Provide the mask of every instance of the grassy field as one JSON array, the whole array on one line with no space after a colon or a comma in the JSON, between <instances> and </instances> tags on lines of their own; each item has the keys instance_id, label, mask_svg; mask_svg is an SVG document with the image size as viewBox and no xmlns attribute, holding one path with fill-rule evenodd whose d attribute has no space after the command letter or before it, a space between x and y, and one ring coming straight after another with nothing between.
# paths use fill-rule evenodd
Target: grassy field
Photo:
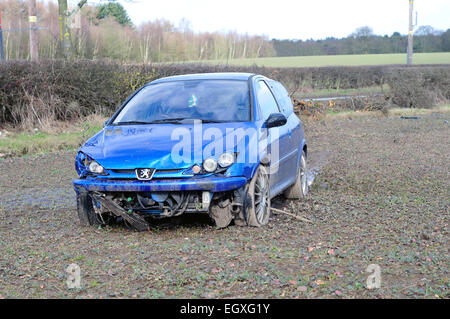
<instances>
[{"instance_id":1,"label":"grassy field","mask_svg":"<svg viewBox=\"0 0 450 319\"><path fill-rule=\"evenodd\" d=\"M247 66L255 64L259 66L276 67L308 67L331 66L347 66L370 65L404 64L406 63L406 54L369 54L367 55L357 55L313 56L276 57L247 59L234 59L229 61L230 64ZM443 53L420 53L414 54L414 64L450 64L450 52ZM228 60L211 60L209 61L200 61L214 64L226 64Z\"/></svg>"},{"instance_id":2,"label":"grassy field","mask_svg":"<svg viewBox=\"0 0 450 319\"><path fill-rule=\"evenodd\" d=\"M72 187L74 151L61 151L49 154L0 159L0 229L2 236L0 243L0 298L288 298L449 298L448 211L448 165L449 149L442 146L448 138L449 112L424 112L417 120L402 119L398 116L378 117L338 118L328 121L305 123L305 133L309 144L308 165L319 172L305 200L288 200L278 197L273 200L273 206L309 219L313 223L303 223L284 215L274 215L268 226L259 229L234 226L218 231L212 227L206 216L189 215L148 232L133 232L118 224L102 228L82 227L78 224L75 195ZM81 268L81 289L67 289L67 265L75 263ZM377 264L381 271L381 288L368 290L366 283L369 274L366 270L369 264Z\"/></svg>"},{"instance_id":3,"label":"grassy field","mask_svg":"<svg viewBox=\"0 0 450 319\"><path fill-rule=\"evenodd\" d=\"M105 118L98 116L92 116L74 123L55 122L53 127L49 126L40 129L36 129L32 132L25 130L14 130L0 129L0 158L4 157L34 154L39 154L57 151L66 151L78 149L82 143L102 129Z\"/></svg>"}]
</instances>

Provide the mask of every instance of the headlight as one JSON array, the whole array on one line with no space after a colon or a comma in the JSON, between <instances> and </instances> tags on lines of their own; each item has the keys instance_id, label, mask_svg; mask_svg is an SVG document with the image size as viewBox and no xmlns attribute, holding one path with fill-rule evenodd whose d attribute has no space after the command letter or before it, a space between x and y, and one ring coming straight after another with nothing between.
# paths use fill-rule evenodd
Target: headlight
<instances>
[{"instance_id":1,"label":"headlight","mask_svg":"<svg viewBox=\"0 0 450 319\"><path fill-rule=\"evenodd\" d=\"M89 161L87 157L84 153L80 152L78 152L76 160L76 162L84 168L87 168L89 165Z\"/></svg>"},{"instance_id":2,"label":"headlight","mask_svg":"<svg viewBox=\"0 0 450 319\"><path fill-rule=\"evenodd\" d=\"M104 168L100 164L95 161L92 161L89 165L89 171L93 173L100 174L102 174L104 172Z\"/></svg>"},{"instance_id":3,"label":"headlight","mask_svg":"<svg viewBox=\"0 0 450 319\"><path fill-rule=\"evenodd\" d=\"M214 172L217 168L217 161L212 158L207 158L203 163L203 168L204 168L206 172Z\"/></svg>"},{"instance_id":4,"label":"headlight","mask_svg":"<svg viewBox=\"0 0 450 319\"><path fill-rule=\"evenodd\" d=\"M220 155L218 161L219 166L223 168L228 167L234 163L235 157L234 159L234 154L230 153L224 153Z\"/></svg>"}]
</instances>

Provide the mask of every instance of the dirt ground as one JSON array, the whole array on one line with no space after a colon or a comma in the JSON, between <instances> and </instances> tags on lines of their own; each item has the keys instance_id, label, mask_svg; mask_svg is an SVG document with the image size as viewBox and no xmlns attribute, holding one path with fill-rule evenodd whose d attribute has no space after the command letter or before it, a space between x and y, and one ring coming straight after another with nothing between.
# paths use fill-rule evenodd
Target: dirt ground
<instances>
[{"instance_id":1,"label":"dirt ground","mask_svg":"<svg viewBox=\"0 0 450 319\"><path fill-rule=\"evenodd\" d=\"M450 146L449 113L432 113L415 120L392 117L345 119L318 122L307 126L306 133L309 144L309 164L316 175L308 198L303 201L287 201L280 197L274 200L273 206L308 218L312 223L301 222L284 215L274 215L269 225L260 229L231 226L223 230L215 230L206 217L191 215L150 232L136 233L124 227L88 228L79 226L71 180L75 175L72 152L0 160L0 297L69 298L197 297L202 298L254 297L273 298L449 298L449 174ZM81 289L69 289L66 285L68 264L76 263L81 268ZM371 264L379 265L381 272L381 288L367 289L367 267Z\"/></svg>"}]
</instances>

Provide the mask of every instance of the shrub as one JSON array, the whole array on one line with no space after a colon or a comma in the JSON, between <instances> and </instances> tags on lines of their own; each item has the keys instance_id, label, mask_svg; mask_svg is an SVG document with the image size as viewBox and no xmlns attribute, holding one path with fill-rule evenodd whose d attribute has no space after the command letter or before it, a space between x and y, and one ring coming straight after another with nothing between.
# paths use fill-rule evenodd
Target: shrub
<instances>
[{"instance_id":1,"label":"shrub","mask_svg":"<svg viewBox=\"0 0 450 319\"><path fill-rule=\"evenodd\" d=\"M213 72L245 72L261 74L282 82L292 95L305 89L347 89L381 85L388 82L392 88L392 98L395 103L401 106L415 107L431 105L438 100L450 99L450 66L421 67L407 68L403 66L332 67L298 68L272 68L252 66L238 66L195 64L123 64L105 61L75 61L54 60L35 63L19 61L10 61L0 64L0 125L8 124L25 126L40 125L56 120L71 120L94 113L109 115L136 89L148 82L161 77L181 74Z\"/></svg>"},{"instance_id":2,"label":"shrub","mask_svg":"<svg viewBox=\"0 0 450 319\"><path fill-rule=\"evenodd\" d=\"M392 71L388 77L388 82L391 89L390 94L393 103L401 107L418 108L428 108L440 102L446 101L450 99L450 73L448 67L440 68L425 67L421 68L409 68Z\"/></svg>"},{"instance_id":3,"label":"shrub","mask_svg":"<svg viewBox=\"0 0 450 319\"><path fill-rule=\"evenodd\" d=\"M389 83L391 90L391 97L393 103L401 107L417 108L422 107L431 107L437 101L433 91L426 87L423 74L413 69L409 70L402 70L392 74L389 79Z\"/></svg>"}]
</instances>

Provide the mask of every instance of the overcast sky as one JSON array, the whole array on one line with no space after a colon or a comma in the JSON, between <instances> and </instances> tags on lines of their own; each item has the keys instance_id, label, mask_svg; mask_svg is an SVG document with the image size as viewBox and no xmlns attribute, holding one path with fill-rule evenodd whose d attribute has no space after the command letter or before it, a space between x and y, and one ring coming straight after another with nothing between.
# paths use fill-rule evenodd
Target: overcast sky
<instances>
[{"instance_id":1,"label":"overcast sky","mask_svg":"<svg viewBox=\"0 0 450 319\"><path fill-rule=\"evenodd\" d=\"M121 1L133 22L137 25L145 21L161 18L169 19L177 26L180 19L185 18L190 21L194 31L226 31L231 30L239 33L264 34L271 38L288 39L301 39L333 37L345 37L358 27L367 25L373 28L376 34L391 34L396 31L406 35L408 28L408 0L273 0L269 1L265 0L136 0L130 4L125 0ZM430 25L437 29L445 30L450 28L450 0L414 0L414 6L418 13L418 25ZM100 0L89 0L91 4Z\"/></svg>"}]
</instances>

